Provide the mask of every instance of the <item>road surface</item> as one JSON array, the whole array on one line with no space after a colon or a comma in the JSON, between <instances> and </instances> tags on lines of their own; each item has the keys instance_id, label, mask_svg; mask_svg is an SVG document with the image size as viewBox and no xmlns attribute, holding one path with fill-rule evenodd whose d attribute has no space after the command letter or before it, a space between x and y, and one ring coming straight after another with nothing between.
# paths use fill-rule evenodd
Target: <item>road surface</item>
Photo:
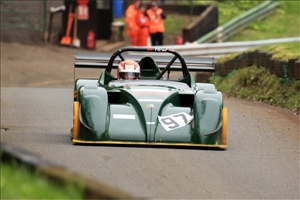
<instances>
[{"instance_id":1,"label":"road surface","mask_svg":"<svg viewBox=\"0 0 300 200\"><path fill-rule=\"evenodd\" d=\"M72 88L1 88L1 141L38 153L46 159L66 167L73 171L80 172L88 177L104 182L114 187L128 192L137 197L168 199L286 199L299 199L299 116L294 116L292 112L258 103L254 103L225 97L225 105L228 109L228 149L223 151L196 149L164 148L105 146L88 146L72 145L69 132L72 125L72 113L73 93Z\"/></svg>"}]
</instances>

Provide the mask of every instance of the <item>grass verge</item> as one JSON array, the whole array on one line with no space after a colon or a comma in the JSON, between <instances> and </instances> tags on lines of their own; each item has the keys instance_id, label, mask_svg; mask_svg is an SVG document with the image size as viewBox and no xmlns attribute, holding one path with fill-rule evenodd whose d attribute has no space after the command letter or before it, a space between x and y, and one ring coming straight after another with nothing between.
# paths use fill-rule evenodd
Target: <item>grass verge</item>
<instances>
[{"instance_id":1,"label":"grass verge","mask_svg":"<svg viewBox=\"0 0 300 200\"><path fill-rule=\"evenodd\" d=\"M241 98L253 101L263 102L272 105L277 106L291 110L295 112L299 113L300 109L300 81L296 80L290 80L285 84L282 79L271 73L264 67L259 67L253 66L233 71L225 77L215 76L215 82L216 88L230 96Z\"/></svg>"},{"instance_id":2,"label":"grass verge","mask_svg":"<svg viewBox=\"0 0 300 200\"><path fill-rule=\"evenodd\" d=\"M290 59L300 59L300 46L299 42L288 42L284 43L280 43L268 45L257 47L251 48L246 51L250 51L261 50L268 52L272 54L272 58L277 59L281 59L287 62ZM242 52L237 53L229 54L219 58L218 61L220 63L230 60L238 56L242 55Z\"/></svg>"},{"instance_id":3,"label":"grass verge","mask_svg":"<svg viewBox=\"0 0 300 200\"><path fill-rule=\"evenodd\" d=\"M246 29L238 33L229 40L232 41L241 41L256 40L260 40L272 38L298 37L300 34L299 24L300 24L300 1L289 1L281 0L280 5L275 11L272 15L262 20L257 20L249 24Z\"/></svg>"},{"instance_id":4,"label":"grass verge","mask_svg":"<svg viewBox=\"0 0 300 200\"><path fill-rule=\"evenodd\" d=\"M217 89L228 94L228 95L253 101L258 101L267 103L271 105L278 106L292 110L299 113L300 109L300 80L288 80L288 82L284 82L282 78L280 78L275 75L270 73L266 68L262 67L253 66L251 67L243 68L232 72L225 77L216 77L215 82ZM290 59L300 59L299 44L298 42L291 42L289 43L282 43L263 46L250 49L249 50L253 51L257 49L263 50L272 53L274 59L282 59L286 61ZM227 55L219 59L217 62L225 62L241 54L241 53Z\"/></svg>"},{"instance_id":5,"label":"grass verge","mask_svg":"<svg viewBox=\"0 0 300 200\"><path fill-rule=\"evenodd\" d=\"M37 173L32 172L27 168L25 166L21 166L15 163L11 164L1 163L1 199L83 199L83 188L79 188L71 184L63 185L59 185L45 178L43 178Z\"/></svg>"},{"instance_id":6,"label":"grass verge","mask_svg":"<svg viewBox=\"0 0 300 200\"><path fill-rule=\"evenodd\" d=\"M255 49L258 49L269 52L270 53L273 55L272 58L277 59L281 59L287 61L290 59L300 59L300 46L299 42L290 42L286 43L281 43L263 46Z\"/></svg>"},{"instance_id":7,"label":"grass verge","mask_svg":"<svg viewBox=\"0 0 300 200\"><path fill-rule=\"evenodd\" d=\"M299 37L300 33L299 25L300 23L300 1L292 0L288 1L284 0L280 0L280 6L275 9L274 13L264 19L255 20L248 25L247 28L241 31L229 39L229 41L243 41L260 40L272 38ZM250 9L262 3L263 1L236 0L228 0L219 2L217 1L198 1L194 0L194 4L214 4L218 6L219 13L219 25L222 25Z\"/></svg>"}]
</instances>

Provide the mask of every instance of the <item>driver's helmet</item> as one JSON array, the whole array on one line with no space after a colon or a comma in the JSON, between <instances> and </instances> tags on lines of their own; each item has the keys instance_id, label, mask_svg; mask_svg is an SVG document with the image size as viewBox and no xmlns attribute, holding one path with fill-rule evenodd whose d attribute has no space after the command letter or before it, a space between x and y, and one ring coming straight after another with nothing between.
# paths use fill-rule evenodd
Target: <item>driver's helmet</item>
<instances>
[{"instance_id":1,"label":"driver's helmet","mask_svg":"<svg viewBox=\"0 0 300 200\"><path fill-rule=\"evenodd\" d=\"M136 80L140 79L140 71L141 73L140 67L138 63L132 60L125 60L121 62L120 63L117 70L117 76L119 80Z\"/></svg>"}]
</instances>

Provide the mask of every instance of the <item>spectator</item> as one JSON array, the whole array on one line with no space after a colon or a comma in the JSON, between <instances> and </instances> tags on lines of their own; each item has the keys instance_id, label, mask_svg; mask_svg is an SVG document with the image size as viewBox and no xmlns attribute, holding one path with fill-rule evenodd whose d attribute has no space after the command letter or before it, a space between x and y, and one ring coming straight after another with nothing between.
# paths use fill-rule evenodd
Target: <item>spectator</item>
<instances>
[{"instance_id":1,"label":"spectator","mask_svg":"<svg viewBox=\"0 0 300 200\"><path fill-rule=\"evenodd\" d=\"M146 15L146 7L144 4L140 4L138 12L136 16L136 21L138 28L138 32L137 30L138 35L137 37L138 39L137 43L138 42L137 46L148 46L149 28L149 20L147 16Z\"/></svg>"},{"instance_id":2,"label":"spectator","mask_svg":"<svg viewBox=\"0 0 300 200\"><path fill-rule=\"evenodd\" d=\"M164 21L163 21L166 17L161 8L159 8L156 2L152 2L151 8L147 10L147 14L150 20L149 29L151 40L152 45L155 46L159 45L163 45L163 34L165 30Z\"/></svg>"},{"instance_id":3,"label":"spectator","mask_svg":"<svg viewBox=\"0 0 300 200\"><path fill-rule=\"evenodd\" d=\"M125 20L127 25L127 29L126 31L127 35L131 38L131 45L133 46L137 46L137 30L138 28L136 22L136 15L138 11L138 8L140 4L140 1L138 0L134 0L132 4L128 7L125 13Z\"/></svg>"}]
</instances>

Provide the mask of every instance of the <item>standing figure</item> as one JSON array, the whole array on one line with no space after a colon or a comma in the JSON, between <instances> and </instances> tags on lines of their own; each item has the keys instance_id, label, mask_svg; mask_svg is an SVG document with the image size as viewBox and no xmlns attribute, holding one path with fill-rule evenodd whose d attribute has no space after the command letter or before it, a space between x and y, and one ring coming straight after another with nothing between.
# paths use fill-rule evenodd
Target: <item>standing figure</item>
<instances>
[{"instance_id":1,"label":"standing figure","mask_svg":"<svg viewBox=\"0 0 300 200\"><path fill-rule=\"evenodd\" d=\"M131 45L133 46L137 46L137 30L138 28L136 22L136 17L138 10L139 4L140 6L140 1L138 0L134 0L132 4L128 7L125 13L125 19L127 27L126 33L131 39Z\"/></svg>"},{"instance_id":2,"label":"standing figure","mask_svg":"<svg viewBox=\"0 0 300 200\"><path fill-rule=\"evenodd\" d=\"M138 13L137 13L136 17L136 21L138 28L138 45L136 46L148 46L149 28L149 20L147 16L146 15L146 7L144 4L140 4Z\"/></svg>"},{"instance_id":3,"label":"standing figure","mask_svg":"<svg viewBox=\"0 0 300 200\"><path fill-rule=\"evenodd\" d=\"M150 34L151 38L151 42L153 46L162 45L163 45L163 34L165 30L164 21L162 20L166 18L166 17L162 9L158 7L158 5L154 2L152 2L151 8L147 10L147 14L150 20L149 29Z\"/></svg>"}]
</instances>

